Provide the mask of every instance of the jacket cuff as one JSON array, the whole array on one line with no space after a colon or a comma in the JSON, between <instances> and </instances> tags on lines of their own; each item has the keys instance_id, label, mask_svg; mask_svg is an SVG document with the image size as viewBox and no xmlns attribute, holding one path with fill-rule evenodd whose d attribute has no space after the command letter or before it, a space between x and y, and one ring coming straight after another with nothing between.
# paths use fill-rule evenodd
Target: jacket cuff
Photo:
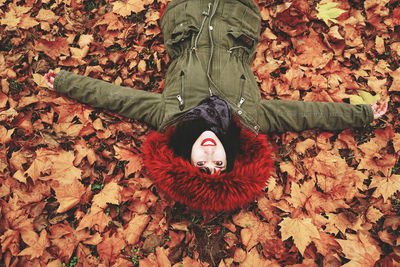
<instances>
[{"instance_id":1,"label":"jacket cuff","mask_svg":"<svg viewBox=\"0 0 400 267\"><path fill-rule=\"evenodd\" d=\"M367 107L365 107L367 113L367 117L368 121L367 122L368 124L374 121L374 116L372 108L369 104L363 104Z\"/></svg>"},{"instance_id":2,"label":"jacket cuff","mask_svg":"<svg viewBox=\"0 0 400 267\"><path fill-rule=\"evenodd\" d=\"M61 70L56 76L54 81L54 85L53 86L55 91L58 92L62 92L63 84L64 84L65 76L66 76L68 72L63 70Z\"/></svg>"}]
</instances>

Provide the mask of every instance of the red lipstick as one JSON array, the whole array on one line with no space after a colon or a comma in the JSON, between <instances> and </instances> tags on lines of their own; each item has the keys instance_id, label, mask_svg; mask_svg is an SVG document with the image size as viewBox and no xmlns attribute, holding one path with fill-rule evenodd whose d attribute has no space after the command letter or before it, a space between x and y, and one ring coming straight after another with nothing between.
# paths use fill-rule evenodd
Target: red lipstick
<instances>
[{"instance_id":1,"label":"red lipstick","mask_svg":"<svg viewBox=\"0 0 400 267\"><path fill-rule=\"evenodd\" d=\"M201 146L216 146L216 141L214 139L210 138L208 138L204 139L201 143Z\"/></svg>"}]
</instances>

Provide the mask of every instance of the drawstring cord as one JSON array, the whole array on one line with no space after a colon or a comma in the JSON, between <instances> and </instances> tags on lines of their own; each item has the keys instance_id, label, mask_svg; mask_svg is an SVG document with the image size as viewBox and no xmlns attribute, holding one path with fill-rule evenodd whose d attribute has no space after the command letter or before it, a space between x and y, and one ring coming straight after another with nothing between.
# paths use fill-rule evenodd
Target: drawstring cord
<instances>
[{"instance_id":1,"label":"drawstring cord","mask_svg":"<svg viewBox=\"0 0 400 267\"><path fill-rule=\"evenodd\" d=\"M208 11L203 11L204 18L203 18L199 31L196 36L194 46L192 49L194 52L197 48L198 40L201 33L204 27L205 22L210 13L211 5L211 3L209 3L208 6Z\"/></svg>"}]
</instances>

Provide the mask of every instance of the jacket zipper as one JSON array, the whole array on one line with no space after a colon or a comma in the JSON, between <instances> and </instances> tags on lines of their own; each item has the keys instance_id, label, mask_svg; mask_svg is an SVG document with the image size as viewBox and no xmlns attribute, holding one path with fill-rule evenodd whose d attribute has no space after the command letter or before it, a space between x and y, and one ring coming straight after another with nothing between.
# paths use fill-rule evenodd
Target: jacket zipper
<instances>
[{"instance_id":1,"label":"jacket zipper","mask_svg":"<svg viewBox=\"0 0 400 267\"><path fill-rule=\"evenodd\" d=\"M239 109L245 101L244 97L243 96L244 90L244 86L246 79L244 75L245 74L242 74L241 79L241 90L239 103L237 105Z\"/></svg>"},{"instance_id":2,"label":"jacket zipper","mask_svg":"<svg viewBox=\"0 0 400 267\"><path fill-rule=\"evenodd\" d=\"M180 75L181 85L180 94L179 94L175 97L178 99L179 103L179 109L182 111L184 108L183 92L184 90L184 71L181 71Z\"/></svg>"}]
</instances>

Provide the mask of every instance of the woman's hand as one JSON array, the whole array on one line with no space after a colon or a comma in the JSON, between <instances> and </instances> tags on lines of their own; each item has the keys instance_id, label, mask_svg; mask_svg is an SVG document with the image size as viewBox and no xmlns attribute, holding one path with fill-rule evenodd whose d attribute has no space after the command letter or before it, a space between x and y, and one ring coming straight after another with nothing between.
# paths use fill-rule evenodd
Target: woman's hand
<instances>
[{"instance_id":1,"label":"woman's hand","mask_svg":"<svg viewBox=\"0 0 400 267\"><path fill-rule=\"evenodd\" d=\"M370 105L373 111L374 119L377 119L384 115L387 111L388 107L388 102L383 102L379 100L375 103Z\"/></svg>"},{"instance_id":2,"label":"woman's hand","mask_svg":"<svg viewBox=\"0 0 400 267\"><path fill-rule=\"evenodd\" d=\"M54 81L57 74L52 70L49 71L49 72L44 75L45 81L48 86L52 89L54 89Z\"/></svg>"}]
</instances>

